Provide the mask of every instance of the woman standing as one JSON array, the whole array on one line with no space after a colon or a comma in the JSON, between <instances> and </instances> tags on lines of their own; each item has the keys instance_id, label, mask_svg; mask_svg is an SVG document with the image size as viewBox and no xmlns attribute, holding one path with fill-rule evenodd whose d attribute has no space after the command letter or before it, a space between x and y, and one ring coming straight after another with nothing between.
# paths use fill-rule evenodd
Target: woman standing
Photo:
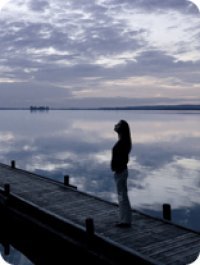
<instances>
[{"instance_id":1,"label":"woman standing","mask_svg":"<svg viewBox=\"0 0 200 265\"><path fill-rule=\"evenodd\" d=\"M132 146L132 144L130 130L128 123L124 120L120 120L114 127L114 131L117 132L118 136L118 140L112 149L112 153L111 166L112 171L114 171L114 177L116 185L118 197L119 209L119 223L116 224L117 227L121 227L123 228L127 227L131 227L131 208L128 196L127 183L128 173L128 169L127 165L129 160L129 154L131 150Z\"/></svg>"}]
</instances>

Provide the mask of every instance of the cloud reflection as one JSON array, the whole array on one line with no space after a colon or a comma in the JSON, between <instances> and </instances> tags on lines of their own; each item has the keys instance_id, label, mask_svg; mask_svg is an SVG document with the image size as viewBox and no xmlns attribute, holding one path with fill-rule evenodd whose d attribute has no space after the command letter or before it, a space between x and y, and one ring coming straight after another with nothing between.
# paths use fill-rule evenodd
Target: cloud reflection
<instances>
[{"instance_id":1,"label":"cloud reflection","mask_svg":"<svg viewBox=\"0 0 200 265\"><path fill-rule=\"evenodd\" d=\"M129 189L132 207L149 211L160 211L162 203L170 203L175 211L185 211L184 220L188 220L187 215L191 216L195 207L199 207L199 188L200 184L199 177L200 168L199 163L200 158L199 153L200 148L198 115L189 115L180 113L123 111L92 112L88 111L53 111L46 114L31 114L24 111L16 113L12 112L0 113L0 120L2 127L0 134L0 161L6 163L15 158L19 167L62 181L65 174L69 175L71 184L75 185L79 189L111 201L116 201L116 192L112 173L110 169L111 149L118 137L112 128L119 119L125 119L129 121L131 127L133 142L133 147L129 164L130 171L129 184ZM12 122L7 123L8 119Z\"/></svg>"},{"instance_id":2,"label":"cloud reflection","mask_svg":"<svg viewBox=\"0 0 200 265\"><path fill-rule=\"evenodd\" d=\"M153 170L149 170L149 167L142 167L136 164L136 168L141 169L138 171L140 176L142 175L143 179L136 178L132 177L130 183L130 193L131 201L136 205L141 207L145 204L145 207L149 206L150 208L155 209L164 203L170 203L174 209L177 209L185 207L191 207L195 204L199 204L199 199L200 193L197 188L196 184L199 180L199 170L185 167L185 164L181 164L183 159L184 158L180 158L174 157L173 161L159 168ZM195 164L197 163L197 159L189 159ZM138 181L142 183L142 188L137 186ZM134 176L134 169L132 172Z\"/></svg>"}]
</instances>

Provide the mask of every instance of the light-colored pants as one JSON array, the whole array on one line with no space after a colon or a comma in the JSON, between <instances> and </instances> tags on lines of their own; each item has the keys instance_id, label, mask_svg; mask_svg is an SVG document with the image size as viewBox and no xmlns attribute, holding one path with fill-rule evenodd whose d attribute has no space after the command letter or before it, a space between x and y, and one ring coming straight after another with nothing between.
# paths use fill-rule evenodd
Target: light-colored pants
<instances>
[{"instance_id":1,"label":"light-colored pants","mask_svg":"<svg viewBox=\"0 0 200 265\"><path fill-rule=\"evenodd\" d=\"M114 176L115 181L117 190L119 207L119 221L123 223L131 223L131 207L128 196L127 183L128 174L128 170L126 169L120 173L115 173Z\"/></svg>"}]
</instances>

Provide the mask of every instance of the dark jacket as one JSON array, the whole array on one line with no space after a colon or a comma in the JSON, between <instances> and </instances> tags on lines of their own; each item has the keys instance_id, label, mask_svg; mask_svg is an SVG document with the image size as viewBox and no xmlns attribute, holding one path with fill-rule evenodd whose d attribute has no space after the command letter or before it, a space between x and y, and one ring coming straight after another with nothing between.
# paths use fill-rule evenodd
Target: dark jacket
<instances>
[{"instance_id":1,"label":"dark jacket","mask_svg":"<svg viewBox=\"0 0 200 265\"><path fill-rule=\"evenodd\" d=\"M129 160L129 156L130 148L128 143L124 140L119 139L117 143L113 146L112 151L111 168L113 172L119 173L126 169L127 169L127 165Z\"/></svg>"}]
</instances>

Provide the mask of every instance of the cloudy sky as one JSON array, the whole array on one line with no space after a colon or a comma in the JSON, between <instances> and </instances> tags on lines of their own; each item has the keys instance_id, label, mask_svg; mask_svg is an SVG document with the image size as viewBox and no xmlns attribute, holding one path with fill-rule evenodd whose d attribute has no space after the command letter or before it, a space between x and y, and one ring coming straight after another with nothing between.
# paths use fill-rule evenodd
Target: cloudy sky
<instances>
[{"instance_id":1,"label":"cloudy sky","mask_svg":"<svg viewBox=\"0 0 200 265\"><path fill-rule=\"evenodd\" d=\"M52 107L78 107L139 105L150 104L179 104L186 103L195 104L200 103L200 13L197 6L186 0L52 0L0 0L0 107L28 107L32 105L48 105Z\"/></svg>"}]
</instances>

